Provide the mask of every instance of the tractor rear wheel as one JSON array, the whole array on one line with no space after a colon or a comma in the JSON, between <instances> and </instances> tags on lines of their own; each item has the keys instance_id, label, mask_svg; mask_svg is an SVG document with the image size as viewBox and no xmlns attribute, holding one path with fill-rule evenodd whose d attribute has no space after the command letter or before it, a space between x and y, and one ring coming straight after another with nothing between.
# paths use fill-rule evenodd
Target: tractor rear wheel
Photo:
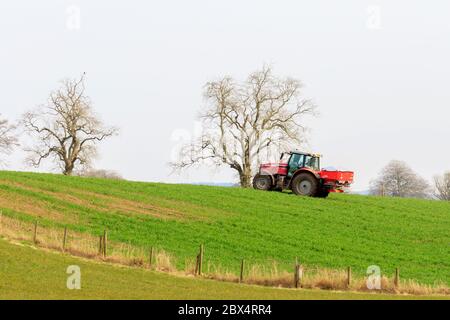
<instances>
[{"instance_id":1,"label":"tractor rear wheel","mask_svg":"<svg viewBox=\"0 0 450 320\"><path fill-rule=\"evenodd\" d=\"M253 185L254 189L265 191L267 191L271 189L272 187L272 182L271 178L267 175L262 175L258 174L254 177L253 181Z\"/></svg>"},{"instance_id":2,"label":"tractor rear wheel","mask_svg":"<svg viewBox=\"0 0 450 320\"><path fill-rule=\"evenodd\" d=\"M291 187L292 191L297 195L308 196L315 196L317 192L318 188L318 181L312 174L306 173L301 173L296 176L293 179Z\"/></svg>"}]
</instances>

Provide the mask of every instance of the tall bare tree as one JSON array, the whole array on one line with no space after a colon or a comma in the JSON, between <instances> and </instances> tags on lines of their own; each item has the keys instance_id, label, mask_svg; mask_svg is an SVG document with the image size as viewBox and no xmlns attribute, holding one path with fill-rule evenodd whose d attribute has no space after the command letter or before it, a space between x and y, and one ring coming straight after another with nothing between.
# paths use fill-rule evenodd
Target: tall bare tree
<instances>
[{"instance_id":1,"label":"tall bare tree","mask_svg":"<svg viewBox=\"0 0 450 320\"><path fill-rule=\"evenodd\" d=\"M47 104L40 107L23 115L22 123L31 136L35 138L35 146L26 149L29 153L28 162L35 167L40 166L42 161L49 158L59 165L64 175L71 175L77 165L88 166L97 154L97 143L117 133L117 129L113 127L105 127L92 110L92 104L85 92L85 74L79 79L70 79L62 81L61 87L50 94Z\"/></svg>"},{"instance_id":2,"label":"tall bare tree","mask_svg":"<svg viewBox=\"0 0 450 320\"><path fill-rule=\"evenodd\" d=\"M173 162L172 166L177 169L183 169L204 162L219 166L224 165L228 166L237 172L242 187L250 187L254 170L262 156L266 157L272 155L275 150L284 150L293 146L298 146L304 141L302 120L305 115L314 113L314 105L310 100L303 98L301 93L302 85L300 81L290 78L275 77L270 67L263 67L262 70L253 73L242 83L238 83L228 76L206 84L204 94L207 105L200 115L203 127L203 131L200 137L181 148L179 160Z\"/></svg>"},{"instance_id":3,"label":"tall bare tree","mask_svg":"<svg viewBox=\"0 0 450 320\"><path fill-rule=\"evenodd\" d=\"M0 153L5 154L9 154L18 143L18 140L14 133L15 127L15 126L10 124L8 120L0 118Z\"/></svg>"},{"instance_id":4,"label":"tall bare tree","mask_svg":"<svg viewBox=\"0 0 450 320\"><path fill-rule=\"evenodd\" d=\"M434 184L435 190L434 194L437 199L443 200L450 201L450 171L445 173L441 176L435 176L434 179Z\"/></svg>"},{"instance_id":5,"label":"tall bare tree","mask_svg":"<svg viewBox=\"0 0 450 320\"><path fill-rule=\"evenodd\" d=\"M422 178L415 173L405 162L401 161L393 160L382 169L377 179L371 182L371 188L370 193L374 195L401 197L425 198L429 196L429 184Z\"/></svg>"}]
</instances>

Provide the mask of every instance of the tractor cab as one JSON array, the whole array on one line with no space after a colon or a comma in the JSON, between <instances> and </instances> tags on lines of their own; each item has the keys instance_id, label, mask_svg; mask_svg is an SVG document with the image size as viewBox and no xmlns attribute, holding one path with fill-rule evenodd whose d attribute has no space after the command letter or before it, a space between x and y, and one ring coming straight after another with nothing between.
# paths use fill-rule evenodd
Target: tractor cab
<instances>
[{"instance_id":1,"label":"tractor cab","mask_svg":"<svg viewBox=\"0 0 450 320\"><path fill-rule=\"evenodd\" d=\"M313 171L320 171L320 155L294 151L287 153L283 153L281 156L281 161L286 160L288 170L287 174L288 178L292 177L296 171L302 168L307 168Z\"/></svg>"}]
</instances>

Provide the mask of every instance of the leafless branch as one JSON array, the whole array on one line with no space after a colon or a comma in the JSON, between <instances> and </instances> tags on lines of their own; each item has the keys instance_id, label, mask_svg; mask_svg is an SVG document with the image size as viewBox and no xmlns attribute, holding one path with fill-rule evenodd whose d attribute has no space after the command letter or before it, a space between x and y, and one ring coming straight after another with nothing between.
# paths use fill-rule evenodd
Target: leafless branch
<instances>
[{"instance_id":1,"label":"leafless branch","mask_svg":"<svg viewBox=\"0 0 450 320\"><path fill-rule=\"evenodd\" d=\"M435 189L434 194L436 198L441 200L450 201L450 171L445 173L441 176L435 176L434 179L434 185Z\"/></svg>"},{"instance_id":2,"label":"leafless branch","mask_svg":"<svg viewBox=\"0 0 450 320\"><path fill-rule=\"evenodd\" d=\"M403 197L426 198L429 196L429 184L424 179L419 176L405 163L401 161L394 160L382 169L378 178L371 182L371 194L383 196Z\"/></svg>"},{"instance_id":3,"label":"leafless branch","mask_svg":"<svg viewBox=\"0 0 450 320\"><path fill-rule=\"evenodd\" d=\"M36 140L33 147L24 149L30 154L27 159L28 163L34 166L40 166L43 160L50 158L61 165L64 174L71 175L76 165L88 166L95 157L97 152L96 143L116 134L119 129L112 127L105 127L92 110L90 98L85 94L84 73L79 80L70 79L62 81L61 87L50 94L48 103L24 114L21 122L28 133Z\"/></svg>"},{"instance_id":4,"label":"leafless branch","mask_svg":"<svg viewBox=\"0 0 450 320\"><path fill-rule=\"evenodd\" d=\"M297 80L289 78L279 78L274 76L270 67L266 66L261 70L253 73L243 83L239 84L229 77L225 77L220 80L206 83L204 95L207 105L200 115L204 130L203 136L184 147L181 151L179 160L171 164L174 169L182 169L206 162L216 165L227 165L238 172L240 178L241 186L246 187L250 186L253 173L263 152L269 154L277 147L299 146L305 139L303 135L304 130L303 121L304 116L314 114L315 106L310 100L303 98L301 94L302 84Z\"/></svg>"},{"instance_id":5,"label":"leafless branch","mask_svg":"<svg viewBox=\"0 0 450 320\"><path fill-rule=\"evenodd\" d=\"M18 140L16 136L15 131L16 127L15 126L10 124L8 120L0 118L0 153L8 155L9 154L13 151L14 147L18 146ZM1 163L1 158L0 161Z\"/></svg>"}]
</instances>

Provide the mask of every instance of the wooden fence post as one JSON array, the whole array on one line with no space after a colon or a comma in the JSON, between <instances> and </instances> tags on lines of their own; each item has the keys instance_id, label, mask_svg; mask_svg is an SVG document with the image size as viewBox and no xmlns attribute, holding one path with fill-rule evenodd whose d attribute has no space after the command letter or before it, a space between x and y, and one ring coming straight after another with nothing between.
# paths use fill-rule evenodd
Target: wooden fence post
<instances>
[{"instance_id":1,"label":"wooden fence post","mask_svg":"<svg viewBox=\"0 0 450 320\"><path fill-rule=\"evenodd\" d=\"M350 265L347 269L347 288L350 288L351 283L352 271Z\"/></svg>"},{"instance_id":2,"label":"wooden fence post","mask_svg":"<svg viewBox=\"0 0 450 320\"><path fill-rule=\"evenodd\" d=\"M294 267L294 287L297 288L298 284L297 278L298 280L297 267L299 265L295 264Z\"/></svg>"},{"instance_id":3,"label":"wooden fence post","mask_svg":"<svg viewBox=\"0 0 450 320\"><path fill-rule=\"evenodd\" d=\"M149 265L151 269L153 265L153 260L154 250L153 246L151 246L149 256Z\"/></svg>"},{"instance_id":4,"label":"wooden fence post","mask_svg":"<svg viewBox=\"0 0 450 320\"><path fill-rule=\"evenodd\" d=\"M63 238L62 249L63 253L65 251L67 239L67 227L65 227L64 230Z\"/></svg>"},{"instance_id":5,"label":"wooden fence post","mask_svg":"<svg viewBox=\"0 0 450 320\"><path fill-rule=\"evenodd\" d=\"M295 265L294 276L294 284L295 288L299 288L300 284L300 266L297 262Z\"/></svg>"},{"instance_id":6,"label":"wooden fence post","mask_svg":"<svg viewBox=\"0 0 450 320\"><path fill-rule=\"evenodd\" d=\"M199 266L199 255L200 257L199 253L196 257L196 261L194 273L196 275L198 274Z\"/></svg>"},{"instance_id":7,"label":"wooden fence post","mask_svg":"<svg viewBox=\"0 0 450 320\"><path fill-rule=\"evenodd\" d=\"M199 260L198 265L198 275L202 275L203 260L204 256L204 246L202 243L200 246Z\"/></svg>"},{"instance_id":8,"label":"wooden fence post","mask_svg":"<svg viewBox=\"0 0 450 320\"><path fill-rule=\"evenodd\" d=\"M241 260L240 275L239 282L242 283L244 279L244 274L245 260L243 259Z\"/></svg>"},{"instance_id":9,"label":"wooden fence post","mask_svg":"<svg viewBox=\"0 0 450 320\"><path fill-rule=\"evenodd\" d=\"M107 246L108 234L106 230L104 230L103 239L103 257L105 257L106 259L107 253Z\"/></svg>"},{"instance_id":10,"label":"wooden fence post","mask_svg":"<svg viewBox=\"0 0 450 320\"><path fill-rule=\"evenodd\" d=\"M302 269L300 263L299 265L299 261L298 257L295 258L294 273L294 287L297 288L301 287L302 275Z\"/></svg>"},{"instance_id":11,"label":"wooden fence post","mask_svg":"<svg viewBox=\"0 0 450 320\"><path fill-rule=\"evenodd\" d=\"M37 244L37 228L38 224L37 219L34 224L33 239L33 243L36 244Z\"/></svg>"},{"instance_id":12,"label":"wooden fence post","mask_svg":"<svg viewBox=\"0 0 450 320\"><path fill-rule=\"evenodd\" d=\"M99 238L99 255L102 255L103 249L103 235L100 235Z\"/></svg>"},{"instance_id":13,"label":"wooden fence post","mask_svg":"<svg viewBox=\"0 0 450 320\"><path fill-rule=\"evenodd\" d=\"M395 274L394 283L395 287L398 288L400 279L399 268L396 268L395 270Z\"/></svg>"}]
</instances>

